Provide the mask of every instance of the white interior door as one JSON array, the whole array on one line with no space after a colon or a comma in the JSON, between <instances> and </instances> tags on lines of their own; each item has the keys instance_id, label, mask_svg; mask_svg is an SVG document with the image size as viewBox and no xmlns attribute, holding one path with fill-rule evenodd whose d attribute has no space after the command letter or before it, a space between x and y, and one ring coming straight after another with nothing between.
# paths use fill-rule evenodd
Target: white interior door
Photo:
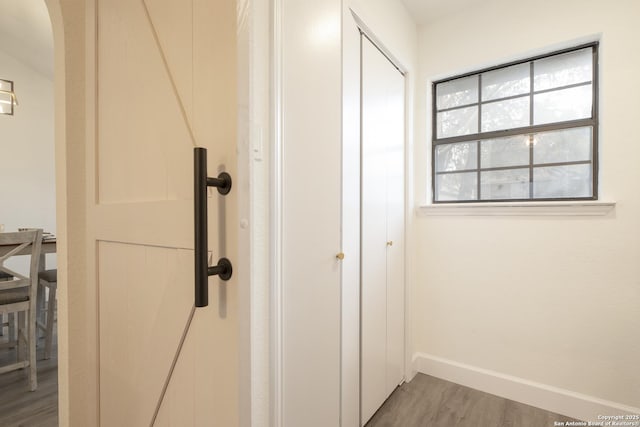
<instances>
[{"instance_id":1,"label":"white interior door","mask_svg":"<svg viewBox=\"0 0 640 427\"><path fill-rule=\"evenodd\" d=\"M362 36L361 65L362 162L361 261L361 421L364 425L403 379L404 331L404 265L403 261L404 233L404 77L396 68L366 37Z\"/></svg>"},{"instance_id":2,"label":"white interior door","mask_svg":"<svg viewBox=\"0 0 640 427\"><path fill-rule=\"evenodd\" d=\"M277 107L274 116L276 121L274 177L274 237L276 241L274 271L274 330L270 338L274 340L274 425L289 427L332 427L340 425L341 325L341 261L335 257L341 251L341 108L341 46L340 27L342 7L340 1L285 0L276 2L274 23L276 40L274 44L276 70L274 94ZM355 259L357 254L347 253L345 260Z\"/></svg>"},{"instance_id":3,"label":"white interior door","mask_svg":"<svg viewBox=\"0 0 640 427\"><path fill-rule=\"evenodd\" d=\"M89 207L88 228L95 241L95 268L98 285L99 313L99 417L101 426L233 426L238 424L238 324L235 280L223 283L216 277L209 278L209 307L194 308L193 199L193 147L208 147L208 175L214 176L223 169L236 177L236 3L206 0L94 0L95 18L87 21L95 26L94 57L95 77L95 140L86 166L92 202ZM223 256L237 260L237 186L223 199L213 190L209 199L209 245L214 261Z\"/></svg>"}]
</instances>

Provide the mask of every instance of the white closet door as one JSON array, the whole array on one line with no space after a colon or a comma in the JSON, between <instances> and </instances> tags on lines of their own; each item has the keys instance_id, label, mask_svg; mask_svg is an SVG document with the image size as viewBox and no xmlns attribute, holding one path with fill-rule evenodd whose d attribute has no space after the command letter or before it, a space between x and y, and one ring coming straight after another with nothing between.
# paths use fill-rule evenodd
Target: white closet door
<instances>
[{"instance_id":1,"label":"white closet door","mask_svg":"<svg viewBox=\"0 0 640 427\"><path fill-rule=\"evenodd\" d=\"M387 345L386 372L387 376L386 389L388 395L402 382L404 375L404 348L405 343L404 330L404 234L405 224L404 181L405 99L404 77L396 70L388 66L389 79L387 81L386 116L386 128L388 132L386 137L385 153L387 177L386 186L387 203L386 207L387 221Z\"/></svg>"},{"instance_id":2,"label":"white closet door","mask_svg":"<svg viewBox=\"0 0 640 427\"><path fill-rule=\"evenodd\" d=\"M361 388L362 424L366 423L394 389L402 381L404 337L404 288L403 265L404 195L403 167L404 163L404 77L391 63L367 38L362 37L362 250L361 299Z\"/></svg>"}]
</instances>

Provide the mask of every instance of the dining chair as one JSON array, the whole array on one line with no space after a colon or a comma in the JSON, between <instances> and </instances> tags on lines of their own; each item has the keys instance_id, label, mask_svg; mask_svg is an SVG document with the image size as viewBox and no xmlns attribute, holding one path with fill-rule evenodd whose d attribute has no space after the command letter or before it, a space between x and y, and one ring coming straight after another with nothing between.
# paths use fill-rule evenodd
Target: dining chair
<instances>
[{"instance_id":1,"label":"dining chair","mask_svg":"<svg viewBox=\"0 0 640 427\"><path fill-rule=\"evenodd\" d=\"M50 359L51 355L53 332L53 327L55 319L57 282L57 269L39 271L38 278L38 297L39 295L38 309L40 312L37 316L38 319L36 323L38 329L44 331L45 344L44 359ZM48 290L48 297L46 294L45 290Z\"/></svg>"},{"instance_id":2,"label":"dining chair","mask_svg":"<svg viewBox=\"0 0 640 427\"><path fill-rule=\"evenodd\" d=\"M42 240L42 230L30 230L20 232L0 233L0 245L11 245L15 247L0 257L0 270L12 276L12 280L0 282L0 314L5 315L12 313L18 317L17 326L17 362L0 367L0 374L18 369L29 368L29 384L31 392L37 389L36 357L36 310L38 279L38 271ZM28 275L24 275L7 267L4 263L12 257L26 252L30 255L30 266ZM26 351L21 350L21 345L24 345Z\"/></svg>"},{"instance_id":3,"label":"dining chair","mask_svg":"<svg viewBox=\"0 0 640 427\"><path fill-rule=\"evenodd\" d=\"M7 326L11 327L12 323L12 319L8 319L6 323L4 319L6 317L0 313L0 337L5 335L4 334L4 330L5 326ZM5 281L12 280L13 276L9 274L2 271L0 271L0 281Z\"/></svg>"}]
</instances>

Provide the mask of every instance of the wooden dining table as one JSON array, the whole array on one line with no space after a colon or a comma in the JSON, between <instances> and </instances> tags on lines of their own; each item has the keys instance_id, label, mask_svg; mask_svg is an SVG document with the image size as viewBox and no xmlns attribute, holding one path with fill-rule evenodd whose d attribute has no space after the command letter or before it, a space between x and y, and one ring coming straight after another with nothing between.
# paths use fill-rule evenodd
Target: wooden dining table
<instances>
[{"instance_id":1,"label":"wooden dining table","mask_svg":"<svg viewBox=\"0 0 640 427\"><path fill-rule=\"evenodd\" d=\"M39 266L39 271L43 271L46 270L46 254L56 253L56 239L55 238L51 239L43 239L41 250ZM8 253L19 245L17 244L0 244L0 256L3 256ZM33 249L29 246L23 249L14 255L16 256L21 255L30 255L32 250Z\"/></svg>"}]
</instances>

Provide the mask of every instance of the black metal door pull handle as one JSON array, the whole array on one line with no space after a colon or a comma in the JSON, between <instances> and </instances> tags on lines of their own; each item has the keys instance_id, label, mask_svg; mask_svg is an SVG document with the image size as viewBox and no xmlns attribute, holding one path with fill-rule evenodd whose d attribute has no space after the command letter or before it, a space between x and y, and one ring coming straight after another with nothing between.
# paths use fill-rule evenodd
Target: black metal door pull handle
<instances>
[{"instance_id":1,"label":"black metal door pull handle","mask_svg":"<svg viewBox=\"0 0 640 427\"><path fill-rule=\"evenodd\" d=\"M215 275L219 275L220 279L226 281L230 279L232 275L232 264L227 258L223 257L219 259L217 266L208 267L208 276Z\"/></svg>"},{"instance_id":2,"label":"black metal door pull handle","mask_svg":"<svg viewBox=\"0 0 640 427\"><path fill-rule=\"evenodd\" d=\"M204 307L208 306L208 276L217 275L225 282L231 278L233 271L231 262L226 258L220 258L217 265L209 267L207 262L208 246L208 230L207 221L208 217L207 204L207 187L216 187L220 195L226 195L230 192L232 185L231 175L223 171L215 178L207 176L207 150L197 146L194 150L194 247L195 269L195 307Z\"/></svg>"},{"instance_id":3,"label":"black metal door pull handle","mask_svg":"<svg viewBox=\"0 0 640 427\"><path fill-rule=\"evenodd\" d=\"M227 195L230 191L232 186L232 180L230 175L225 172L221 172L217 178L206 177L207 186L212 187L217 187L219 194L223 195ZM201 149L205 151L205 160L206 158L206 149Z\"/></svg>"}]
</instances>

